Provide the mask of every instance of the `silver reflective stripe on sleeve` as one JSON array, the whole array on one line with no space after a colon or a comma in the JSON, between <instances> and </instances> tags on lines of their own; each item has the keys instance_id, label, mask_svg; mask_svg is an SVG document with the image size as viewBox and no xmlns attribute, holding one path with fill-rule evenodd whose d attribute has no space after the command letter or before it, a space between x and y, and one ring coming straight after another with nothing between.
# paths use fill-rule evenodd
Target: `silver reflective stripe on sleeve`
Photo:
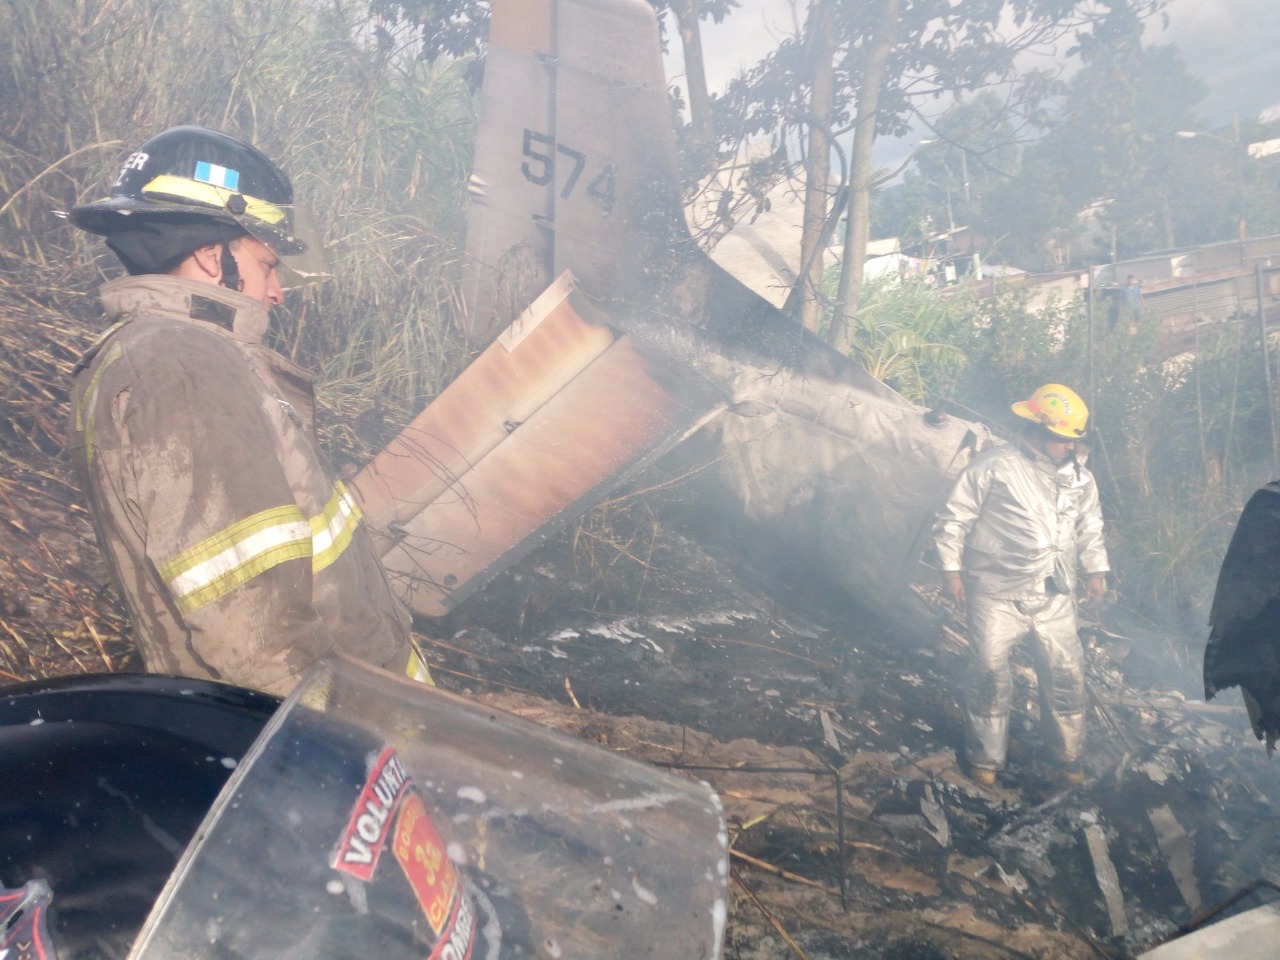
<instances>
[{"instance_id":1,"label":"silver reflective stripe on sleeve","mask_svg":"<svg viewBox=\"0 0 1280 960\"><path fill-rule=\"evenodd\" d=\"M188 614L204 605L225 595L257 575L287 560L312 556L312 528L296 504L266 510L240 521L201 542L159 567L159 572L182 612Z\"/></svg>"},{"instance_id":2,"label":"silver reflective stripe on sleeve","mask_svg":"<svg viewBox=\"0 0 1280 960\"><path fill-rule=\"evenodd\" d=\"M344 485L338 481L322 513L307 519L296 505L271 508L238 522L192 547L160 566L159 572L182 612L187 614L239 587L254 577L287 560L311 557L313 574L319 573L338 559L349 545L363 515Z\"/></svg>"}]
</instances>

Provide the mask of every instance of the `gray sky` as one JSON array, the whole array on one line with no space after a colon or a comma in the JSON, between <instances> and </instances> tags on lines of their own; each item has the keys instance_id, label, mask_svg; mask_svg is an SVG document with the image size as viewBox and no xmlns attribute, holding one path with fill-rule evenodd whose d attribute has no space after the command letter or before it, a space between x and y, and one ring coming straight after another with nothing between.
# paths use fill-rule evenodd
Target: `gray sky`
<instances>
[{"instance_id":1,"label":"gray sky","mask_svg":"<svg viewBox=\"0 0 1280 960\"><path fill-rule=\"evenodd\" d=\"M1211 91L1199 110L1207 128L1227 127L1235 113L1243 119L1253 118L1267 108L1280 105L1280 0L1170 0L1167 9L1169 25L1166 30L1158 17L1149 22L1145 39L1150 43L1175 43L1187 55L1190 71L1208 84ZM791 31L794 18L789 0L741 0L741 6L720 26L704 23L703 36L710 85L716 90L740 70L750 66L773 47L779 37ZM877 164L895 167L914 145L910 140L877 144ZM680 72L679 60L668 64L668 72Z\"/></svg>"},{"instance_id":2,"label":"gray sky","mask_svg":"<svg viewBox=\"0 0 1280 960\"><path fill-rule=\"evenodd\" d=\"M1170 28L1161 32L1155 24L1148 28L1147 37L1155 42L1174 42L1187 55L1191 71L1210 85L1210 95L1200 107L1205 121L1214 126L1225 126L1237 112L1243 120L1255 117L1266 108L1280 104L1280 3L1275 0L1173 0L1169 8Z\"/></svg>"}]
</instances>

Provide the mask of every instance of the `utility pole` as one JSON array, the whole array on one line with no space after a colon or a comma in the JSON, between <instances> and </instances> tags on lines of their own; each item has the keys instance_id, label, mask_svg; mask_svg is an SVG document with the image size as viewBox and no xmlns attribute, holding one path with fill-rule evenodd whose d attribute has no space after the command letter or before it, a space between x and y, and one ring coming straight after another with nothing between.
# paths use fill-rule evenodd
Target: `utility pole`
<instances>
[{"instance_id":1,"label":"utility pole","mask_svg":"<svg viewBox=\"0 0 1280 960\"><path fill-rule=\"evenodd\" d=\"M1233 116L1234 164L1237 198L1237 217L1240 252L1240 258L1242 265L1246 262L1246 246L1247 234L1245 208L1244 169L1243 163L1244 157L1244 146L1241 140L1241 132L1238 114Z\"/></svg>"},{"instance_id":2,"label":"utility pole","mask_svg":"<svg viewBox=\"0 0 1280 960\"><path fill-rule=\"evenodd\" d=\"M1280 431L1278 431L1276 407L1272 384L1269 343L1266 318L1263 265L1258 262L1255 266L1255 292L1258 309L1260 341L1271 446L1271 475L1273 479L1280 475Z\"/></svg>"},{"instance_id":3,"label":"utility pole","mask_svg":"<svg viewBox=\"0 0 1280 960\"><path fill-rule=\"evenodd\" d=\"M1086 383L1086 405L1092 410L1094 402L1094 334L1095 300L1099 290L1096 286L1095 269L1093 265L1089 265L1087 269L1087 286L1088 294L1086 300L1087 310L1086 319L1087 323L1086 362L1087 366Z\"/></svg>"}]
</instances>

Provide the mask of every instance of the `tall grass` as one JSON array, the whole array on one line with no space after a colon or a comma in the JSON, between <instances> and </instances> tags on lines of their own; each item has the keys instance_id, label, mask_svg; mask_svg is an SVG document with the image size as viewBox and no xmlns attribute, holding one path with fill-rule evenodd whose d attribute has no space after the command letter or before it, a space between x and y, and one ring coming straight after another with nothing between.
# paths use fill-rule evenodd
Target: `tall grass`
<instances>
[{"instance_id":1,"label":"tall grass","mask_svg":"<svg viewBox=\"0 0 1280 960\"><path fill-rule=\"evenodd\" d=\"M50 214L104 195L126 153L151 134L178 123L196 123L227 131L255 143L291 173L297 193L313 208L325 233L336 280L290 296L277 316L276 347L321 373L321 396L342 417L375 407L397 420L420 407L462 363L463 348L450 329L474 116L459 64L425 65L357 0L3 0L0 9L0 131L0 271L37 298L89 318L92 287L120 271L105 246Z\"/></svg>"}]
</instances>

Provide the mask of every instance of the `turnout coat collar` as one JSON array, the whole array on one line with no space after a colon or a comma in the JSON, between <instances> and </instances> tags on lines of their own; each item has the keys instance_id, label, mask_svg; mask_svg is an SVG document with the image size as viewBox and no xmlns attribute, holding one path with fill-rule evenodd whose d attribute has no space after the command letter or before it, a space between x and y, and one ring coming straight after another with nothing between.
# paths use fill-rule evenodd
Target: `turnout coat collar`
<instances>
[{"instance_id":1,"label":"turnout coat collar","mask_svg":"<svg viewBox=\"0 0 1280 960\"><path fill-rule=\"evenodd\" d=\"M315 406L314 379L310 373L271 348L264 341L269 325L269 311L259 300L221 286L165 275L141 275L121 278L107 283L99 290L106 317L113 325L81 361L79 367L87 366L104 343L125 324L140 318L162 318L187 321L206 328L212 328L235 342L276 397L294 411L302 428L313 437L315 429Z\"/></svg>"},{"instance_id":2,"label":"turnout coat collar","mask_svg":"<svg viewBox=\"0 0 1280 960\"><path fill-rule=\"evenodd\" d=\"M127 320L140 315L165 316L212 324L228 332L237 340L246 344L262 344L269 325L268 310L261 302L242 293L208 283L164 275L127 276L110 282L101 287L100 294L107 317L113 321Z\"/></svg>"}]
</instances>

